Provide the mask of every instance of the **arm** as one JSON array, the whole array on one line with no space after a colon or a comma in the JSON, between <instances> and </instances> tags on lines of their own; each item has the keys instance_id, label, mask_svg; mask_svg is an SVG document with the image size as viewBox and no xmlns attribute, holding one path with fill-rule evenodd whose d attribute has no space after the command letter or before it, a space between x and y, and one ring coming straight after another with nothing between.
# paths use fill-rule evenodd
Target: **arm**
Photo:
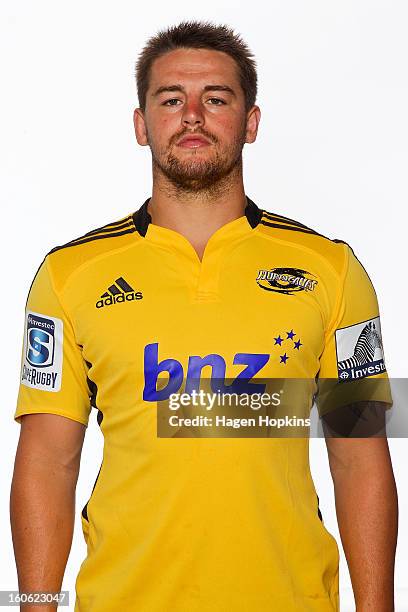
<instances>
[{"instance_id":1,"label":"arm","mask_svg":"<svg viewBox=\"0 0 408 612\"><path fill-rule=\"evenodd\" d=\"M393 581L398 519L398 507L397 494L388 445L385 435L377 437L353 438L330 437L326 435L329 463L334 485L336 510L340 534L350 574L355 600L357 612L394 612L394 586Z\"/></svg>"},{"instance_id":2,"label":"arm","mask_svg":"<svg viewBox=\"0 0 408 612\"><path fill-rule=\"evenodd\" d=\"M10 512L12 535L18 576L19 590L24 592L43 591L60 591L66 564L71 547L74 523L75 499L75 491L79 470L80 458L86 427L78 422L58 415L41 413L22 416L20 436L16 454L10 501ZM26 606L21 607L26 612L56 611L56 606Z\"/></svg>"}]
</instances>

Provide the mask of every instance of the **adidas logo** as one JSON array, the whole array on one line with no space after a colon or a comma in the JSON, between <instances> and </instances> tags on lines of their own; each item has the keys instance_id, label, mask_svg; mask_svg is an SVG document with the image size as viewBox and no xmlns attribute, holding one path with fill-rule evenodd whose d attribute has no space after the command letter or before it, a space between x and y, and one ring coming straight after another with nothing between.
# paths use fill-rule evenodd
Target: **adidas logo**
<instances>
[{"instance_id":1,"label":"adidas logo","mask_svg":"<svg viewBox=\"0 0 408 612\"><path fill-rule=\"evenodd\" d=\"M108 289L96 303L96 308L101 308L123 302L132 301L142 299L143 296L141 292L135 292L133 288L126 281L123 277L120 277L114 281L116 282L107 288Z\"/></svg>"}]
</instances>

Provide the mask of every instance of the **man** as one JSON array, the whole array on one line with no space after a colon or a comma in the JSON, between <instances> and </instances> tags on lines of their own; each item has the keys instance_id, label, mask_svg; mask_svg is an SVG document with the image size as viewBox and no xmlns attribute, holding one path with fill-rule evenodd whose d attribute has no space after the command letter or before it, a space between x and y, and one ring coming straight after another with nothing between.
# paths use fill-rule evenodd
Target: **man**
<instances>
[{"instance_id":1,"label":"man","mask_svg":"<svg viewBox=\"0 0 408 612\"><path fill-rule=\"evenodd\" d=\"M260 119L255 61L242 39L225 26L186 21L149 39L136 64L139 106L133 113L137 143L152 150L153 194L134 212L49 251L37 272L28 296L21 382L15 419L22 424L11 496L12 525L20 591L59 591L71 544L74 519L74 498L83 438L92 404L104 437L104 457L92 493L80 516L88 551L76 581L76 612L144 611L339 611L337 544L324 526L309 468L307 437L233 436L192 432L191 426L162 427L162 400L201 379L238 382L244 385L259 378L340 381L346 377L386 382L376 296L370 280L348 244L324 237L301 223L262 209L245 194L242 169L242 146L255 141ZM379 435L368 440L340 438L335 432L327 442L341 536L350 571L358 610L393 611L393 569L396 538L396 493L386 438ZM360 386L359 405L391 404L388 386ZM319 411L335 413L346 401L325 391L318 395ZM305 403L310 410L313 390Z\"/></svg>"}]
</instances>

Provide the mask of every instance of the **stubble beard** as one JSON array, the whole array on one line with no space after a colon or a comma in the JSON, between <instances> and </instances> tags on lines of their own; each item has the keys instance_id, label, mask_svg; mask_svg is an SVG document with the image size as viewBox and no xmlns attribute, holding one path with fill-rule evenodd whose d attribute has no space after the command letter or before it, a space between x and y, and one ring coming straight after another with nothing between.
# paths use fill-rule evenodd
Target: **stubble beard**
<instances>
[{"instance_id":1,"label":"stubble beard","mask_svg":"<svg viewBox=\"0 0 408 612\"><path fill-rule=\"evenodd\" d=\"M161 174L167 179L168 187L172 188L179 193L203 195L205 191L211 196L226 189L228 184L236 174L242 173L242 150L245 143L245 132L244 127L231 145L221 153L216 145L218 141L203 131L199 131L212 142L212 148L216 148L215 155L208 159L197 159L195 151L191 152L190 158L183 160L172 153L174 145L170 144L161 154L157 154L149 140L149 145L152 153L153 175L157 177ZM197 158L200 154L197 148ZM182 135L177 135L178 140Z\"/></svg>"}]
</instances>

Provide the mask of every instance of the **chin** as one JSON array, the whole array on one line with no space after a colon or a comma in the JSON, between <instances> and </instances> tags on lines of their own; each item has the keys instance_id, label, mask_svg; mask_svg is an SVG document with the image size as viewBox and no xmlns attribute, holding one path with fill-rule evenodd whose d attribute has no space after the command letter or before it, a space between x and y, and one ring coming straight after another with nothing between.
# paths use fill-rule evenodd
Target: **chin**
<instances>
[{"instance_id":1,"label":"chin","mask_svg":"<svg viewBox=\"0 0 408 612\"><path fill-rule=\"evenodd\" d=\"M186 163L187 159L189 161L187 163L193 163L196 159L197 161L206 160L210 160L215 158L215 156L211 154L207 151L195 149L193 150L188 150L180 155L177 151L177 155L172 155L182 163Z\"/></svg>"}]
</instances>

